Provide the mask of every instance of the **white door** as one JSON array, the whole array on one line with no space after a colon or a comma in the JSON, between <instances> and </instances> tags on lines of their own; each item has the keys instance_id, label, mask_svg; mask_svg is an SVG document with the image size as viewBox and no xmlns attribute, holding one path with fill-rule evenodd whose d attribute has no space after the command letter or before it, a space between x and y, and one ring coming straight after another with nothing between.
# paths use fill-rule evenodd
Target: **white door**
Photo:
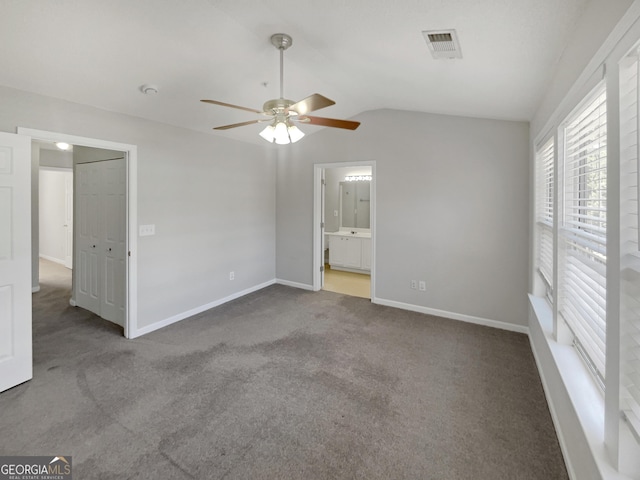
<instances>
[{"instance_id":1,"label":"white door","mask_svg":"<svg viewBox=\"0 0 640 480\"><path fill-rule=\"evenodd\" d=\"M31 289L31 137L0 132L0 391L6 390L32 378L32 324Z\"/></svg>"},{"instance_id":2,"label":"white door","mask_svg":"<svg viewBox=\"0 0 640 480\"><path fill-rule=\"evenodd\" d=\"M69 269L73 268L73 173L71 172L65 172L64 179L65 177L65 221L64 225L65 231L65 248L64 265Z\"/></svg>"},{"instance_id":3,"label":"white door","mask_svg":"<svg viewBox=\"0 0 640 480\"><path fill-rule=\"evenodd\" d=\"M322 289L324 285L325 267L325 250L327 247L325 244L325 196L326 188L325 171L326 170L322 169L321 174L321 203L320 207L321 211L320 214L321 218L320 239L321 260L320 263L321 267L320 284L320 288Z\"/></svg>"},{"instance_id":4,"label":"white door","mask_svg":"<svg viewBox=\"0 0 640 480\"><path fill-rule=\"evenodd\" d=\"M98 235L100 172L97 164L88 163L86 164L78 164L75 171L76 183L76 224L77 234L76 257L74 274L76 287L75 301L78 306L100 315L100 299L98 265L99 239Z\"/></svg>"},{"instance_id":5,"label":"white door","mask_svg":"<svg viewBox=\"0 0 640 480\"><path fill-rule=\"evenodd\" d=\"M126 260L126 163L124 158L76 165L76 191L77 213L76 217L77 241L76 253L77 259L75 271L77 287L76 292L76 305L96 313L101 317L124 327L125 318Z\"/></svg>"},{"instance_id":6,"label":"white door","mask_svg":"<svg viewBox=\"0 0 640 480\"><path fill-rule=\"evenodd\" d=\"M125 285L125 257L126 243L125 239L126 231L125 225L126 209L126 164L124 159L120 159L98 162L102 171L102 185L100 203L101 216L100 235L102 252L100 252L102 285L101 286L101 311L100 316L124 327Z\"/></svg>"}]
</instances>

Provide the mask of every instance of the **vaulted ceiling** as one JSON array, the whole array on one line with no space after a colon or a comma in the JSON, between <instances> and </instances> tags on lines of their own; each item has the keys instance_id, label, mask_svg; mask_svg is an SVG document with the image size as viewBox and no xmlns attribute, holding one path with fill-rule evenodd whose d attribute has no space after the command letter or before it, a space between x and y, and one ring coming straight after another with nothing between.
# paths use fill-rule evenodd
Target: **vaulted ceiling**
<instances>
[{"instance_id":1,"label":"vaulted ceiling","mask_svg":"<svg viewBox=\"0 0 640 480\"><path fill-rule=\"evenodd\" d=\"M279 54L269 41L272 33L283 32L293 36L293 46L285 52L284 96L295 101L317 92L337 101L317 115L345 119L367 110L387 108L510 120L530 120L552 76L564 46L588 0L259 0L3 0L0 9L0 84L195 130L255 143L265 142L258 136L260 124L215 133L211 127L257 118L253 113L200 103L200 99L208 98L261 110L264 101L279 96ZM456 29L463 59L433 60L421 31ZM138 88L145 83L158 85L158 95L143 95ZM322 127L305 126L307 134Z\"/></svg>"}]
</instances>

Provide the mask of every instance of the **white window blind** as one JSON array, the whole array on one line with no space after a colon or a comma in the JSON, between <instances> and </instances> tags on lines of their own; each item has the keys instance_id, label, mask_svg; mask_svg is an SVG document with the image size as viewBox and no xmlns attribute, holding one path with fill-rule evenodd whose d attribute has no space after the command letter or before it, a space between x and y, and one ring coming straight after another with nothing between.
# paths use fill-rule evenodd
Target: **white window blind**
<instances>
[{"instance_id":1,"label":"white window blind","mask_svg":"<svg viewBox=\"0 0 640 480\"><path fill-rule=\"evenodd\" d=\"M564 133L563 193L562 210L563 215L560 233L560 252L559 269L561 281L559 293L559 312L574 334L576 346L603 386L605 374L606 302L606 244L607 158L606 91L603 84L565 124Z\"/></svg>"},{"instance_id":2,"label":"white window blind","mask_svg":"<svg viewBox=\"0 0 640 480\"><path fill-rule=\"evenodd\" d=\"M638 436L640 436L640 259L638 235L638 195L639 126L638 97L640 76L639 71L640 64L636 53L621 61L620 78L620 176L621 272L620 276L621 296L620 314L621 330L620 358L621 364L621 379L620 404L625 416Z\"/></svg>"},{"instance_id":3,"label":"white window blind","mask_svg":"<svg viewBox=\"0 0 640 480\"><path fill-rule=\"evenodd\" d=\"M553 193L554 179L554 140L552 136L536 153L536 202L537 268L547 284L549 296L553 287L553 217L554 197Z\"/></svg>"}]
</instances>

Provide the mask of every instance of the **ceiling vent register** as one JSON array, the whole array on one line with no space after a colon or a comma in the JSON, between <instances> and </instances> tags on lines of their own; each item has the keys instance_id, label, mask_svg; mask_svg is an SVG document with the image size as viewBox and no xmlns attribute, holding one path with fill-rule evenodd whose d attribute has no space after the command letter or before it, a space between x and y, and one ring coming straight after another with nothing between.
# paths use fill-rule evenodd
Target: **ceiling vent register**
<instances>
[{"instance_id":1,"label":"ceiling vent register","mask_svg":"<svg viewBox=\"0 0 640 480\"><path fill-rule=\"evenodd\" d=\"M453 28L452 30L426 31L422 32L433 58L438 59L443 59L462 58L462 54L456 32Z\"/></svg>"}]
</instances>

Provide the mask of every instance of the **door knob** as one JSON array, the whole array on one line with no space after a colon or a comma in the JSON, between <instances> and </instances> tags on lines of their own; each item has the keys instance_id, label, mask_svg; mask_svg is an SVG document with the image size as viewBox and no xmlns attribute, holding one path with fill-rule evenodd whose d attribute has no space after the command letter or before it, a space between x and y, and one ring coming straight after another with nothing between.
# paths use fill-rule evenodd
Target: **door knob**
<instances>
[{"instance_id":1,"label":"door knob","mask_svg":"<svg viewBox=\"0 0 640 480\"><path fill-rule=\"evenodd\" d=\"M96 245L92 245L92 248L96 248Z\"/></svg>"},{"instance_id":2,"label":"door knob","mask_svg":"<svg viewBox=\"0 0 640 480\"><path fill-rule=\"evenodd\" d=\"M111 252L112 250L112 248L108 248L108 252Z\"/></svg>"}]
</instances>

